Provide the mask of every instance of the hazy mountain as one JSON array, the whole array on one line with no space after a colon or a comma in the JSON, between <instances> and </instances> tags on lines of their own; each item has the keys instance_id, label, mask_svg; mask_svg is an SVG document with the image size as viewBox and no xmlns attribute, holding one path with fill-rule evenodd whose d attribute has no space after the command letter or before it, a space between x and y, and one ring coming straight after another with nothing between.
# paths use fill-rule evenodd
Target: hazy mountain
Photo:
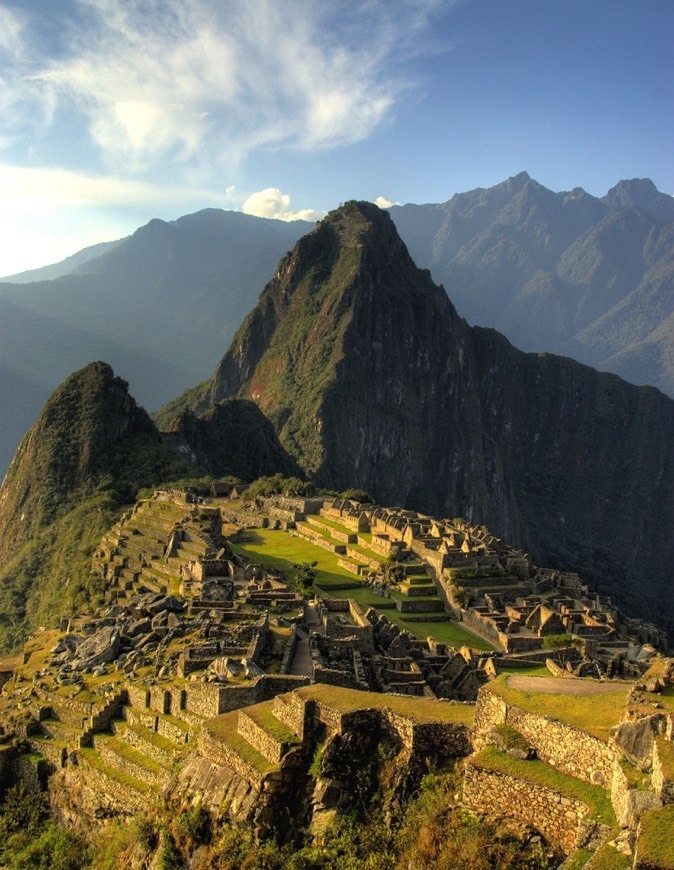
<instances>
[{"instance_id":1,"label":"hazy mountain","mask_svg":"<svg viewBox=\"0 0 674 870\"><path fill-rule=\"evenodd\" d=\"M597 588L612 594L634 611L657 619L674 612L674 589L670 574L674 545L674 402L652 387L639 388L566 358L521 352L495 331L469 327L457 314L443 289L414 264L388 215L368 203L348 203L304 237L281 263L218 366L209 387L192 396L198 413L230 396L253 398L274 424L284 445L319 483L330 488L363 487L385 504L401 504L437 515L470 517L530 551L538 561L578 570Z\"/></svg>"},{"instance_id":2,"label":"hazy mountain","mask_svg":"<svg viewBox=\"0 0 674 870\"><path fill-rule=\"evenodd\" d=\"M98 244L85 248L60 262L42 267L29 270L0 278L1 282L16 283L20 284L51 280L77 272L92 261L109 251L124 241L123 239Z\"/></svg>"},{"instance_id":3,"label":"hazy mountain","mask_svg":"<svg viewBox=\"0 0 674 870\"><path fill-rule=\"evenodd\" d=\"M648 178L620 182L600 200L577 188L570 192L554 193L522 173L495 187L458 194L441 205L408 205L391 208L390 213L417 264L431 269L434 280L443 283L459 312L472 323L497 328L521 349L565 353L602 370L613 371L634 383L650 383L674 396L674 340L671 329L662 326L674 312L674 199L659 192Z\"/></svg>"},{"instance_id":4,"label":"hazy mountain","mask_svg":"<svg viewBox=\"0 0 674 870\"><path fill-rule=\"evenodd\" d=\"M0 443L0 472L6 467L22 435L33 422L49 393L72 371L99 357L108 360L133 386L140 401L151 410L210 373L281 256L313 225L304 222L284 223L221 210L210 209L167 223L155 219L126 239L85 251L50 269L70 269L55 280L0 285L0 417L2 428ZM28 383L29 389L21 395L19 383Z\"/></svg>"}]
</instances>

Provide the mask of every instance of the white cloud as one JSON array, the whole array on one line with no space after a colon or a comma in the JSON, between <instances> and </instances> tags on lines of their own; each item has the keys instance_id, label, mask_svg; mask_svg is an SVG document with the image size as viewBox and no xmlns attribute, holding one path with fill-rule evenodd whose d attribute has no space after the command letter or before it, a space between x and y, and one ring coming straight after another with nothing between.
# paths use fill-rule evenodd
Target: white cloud
<instances>
[{"instance_id":1,"label":"white cloud","mask_svg":"<svg viewBox=\"0 0 674 870\"><path fill-rule=\"evenodd\" d=\"M44 61L42 53L33 57L28 77L24 66L14 66L9 89L24 104L27 84L44 99L44 123L50 124L54 111L76 111L85 123L91 140L107 159L134 170L145 169L160 158L189 159L241 162L252 150L263 147L324 148L361 141L390 117L398 98L409 85L400 72L400 62L421 51L433 11L442 6L441 0L420 0L393 4L379 0L343 0L336 4L317 4L308 0L249 0L245 2L200 0L72 0L80 13L69 21L71 34L61 52ZM10 23L18 33L18 18Z\"/></svg>"},{"instance_id":2,"label":"white cloud","mask_svg":"<svg viewBox=\"0 0 674 870\"><path fill-rule=\"evenodd\" d=\"M310 209L306 209L293 211L290 209L291 197L284 193L278 188L267 188L261 191L251 194L242 205L243 212L254 216L289 221L299 220L316 221L322 218L326 213Z\"/></svg>"},{"instance_id":3,"label":"white cloud","mask_svg":"<svg viewBox=\"0 0 674 870\"><path fill-rule=\"evenodd\" d=\"M377 206L382 209L386 209L396 205L400 205L400 203L396 201L391 201L387 199L382 196L378 196L374 201Z\"/></svg>"}]
</instances>

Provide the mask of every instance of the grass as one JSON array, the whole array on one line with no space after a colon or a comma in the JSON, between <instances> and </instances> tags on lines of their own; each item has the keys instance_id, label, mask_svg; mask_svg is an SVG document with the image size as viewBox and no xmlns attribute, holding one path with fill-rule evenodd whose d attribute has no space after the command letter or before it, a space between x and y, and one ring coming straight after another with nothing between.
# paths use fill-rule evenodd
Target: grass
<instances>
[{"instance_id":1,"label":"grass","mask_svg":"<svg viewBox=\"0 0 674 870\"><path fill-rule=\"evenodd\" d=\"M674 781L674 744L662 735L655 738L656 745L658 754L665 778L670 782Z\"/></svg>"},{"instance_id":2,"label":"grass","mask_svg":"<svg viewBox=\"0 0 674 870\"><path fill-rule=\"evenodd\" d=\"M302 699L318 701L344 714L363 709L389 709L418 723L429 723L436 722L462 724L472 727L474 716L474 705L457 703L398 695L390 695L343 688L321 684L316 684L295 690Z\"/></svg>"},{"instance_id":3,"label":"grass","mask_svg":"<svg viewBox=\"0 0 674 870\"><path fill-rule=\"evenodd\" d=\"M583 870L593 853L586 849L579 849L569 858L568 862L565 862L565 870Z\"/></svg>"},{"instance_id":4,"label":"grass","mask_svg":"<svg viewBox=\"0 0 674 870\"><path fill-rule=\"evenodd\" d=\"M238 709L209 720L205 726L206 731L216 739L227 745L232 749L255 770L264 775L279 767L271 763L248 743L237 731Z\"/></svg>"},{"instance_id":5,"label":"grass","mask_svg":"<svg viewBox=\"0 0 674 870\"><path fill-rule=\"evenodd\" d=\"M540 760L523 760L514 758L489 746L477 755L471 757L470 764L481 769L507 774L526 781L555 790L567 797L576 799L587 805L593 818L612 827L617 826L609 793L599 786L595 786L575 778Z\"/></svg>"},{"instance_id":6,"label":"grass","mask_svg":"<svg viewBox=\"0 0 674 870\"><path fill-rule=\"evenodd\" d=\"M163 770L162 765L146 756L131 746L122 739L112 737L106 741L107 747L118 756L126 760L136 766L152 773L159 773Z\"/></svg>"},{"instance_id":7,"label":"grass","mask_svg":"<svg viewBox=\"0 0 674 870\"><path fill-rule=\"evenodd\" d=\"M340 599L352 598L365 610L370 606L377 609L382 602L390 599L378 599L365 584L349 589L329 589L330 584L340 584L346 581L357 582L352 573L338 565L338 556L300 538L294 537L281 530L258 529L247 532L249 540L232 544L234 550L267 567L282 570L288 576L293 576L294 572L290 566L292 562L315 561L318 573L316 583L331 597ZM465 645L477 650L488 651L494 649L493 645L466 630L458 622L417 622L405 623L397 611L385 609L384 614L401 628L421 639L431 636L438 642L457 648Z\"/></svg>"},{"instance_id":8,"label":"grass","mask_svg":"<svg viewBox=\"0 0 674 870\"><path fill-rule=\"evenodd\" d=\"M507 683L508 674L504 674L484 687L497 694L510 705L518 707L526 711L551 718L580 729L604 742L608 742L611 728L619 722L625 708L629 686L625 690L595 695L579 695L517 690L510 687Z\"/></svg>"},{"instance_id":9,"label":"grass","mask_svg":"<svg viewBox=\"0 0 674 870\"><path fill-rule=\"evenodd\" d=\"M639 865L656 867L660 870L674 870L674 840L672 836L674 829L674 804L670 804L659 810L652 810L644 813L641 818L641 828L637 846L637 858Z\"/></svg>"},{"instance_id":10,"label":"grass","mask_svg":"<svg viewBox=\"0 0 674 870\"><path fill-rule=\"evenodd\" d=\"M633 866L631 858L618 852L609 844L605 843L591 857L588 866L588 870L629 870Z\"/></svg>"},{"instance_id":11,"label":"grass","mask_svg":"<svg viewBox=\"0 0 674 870\"><path fill-rule=\"evenodd\" d=\"M157 748L166 753L172 755L176 749L176 745L167 738L160 734L152 731L141 725L127 723L126 728Z\"/></svg>"},{"instance_id":12,"label":"grass","mask_svg":"<svg viewBox=\"0 0 674 870\"><path fill-rule=\"evenodd\" d=\"M540 666L533 666L520 668L518 667L507 665L501 665L497 660L497 669L499 673L512 674L516 674L526 676L540 676L549 677L550 673L544 665Z\"/></svg>"},{"instance_id":13,"label":"grass","mask_svg":"<svg viewBox=\"0 0 674 870\"><path fill-rule=\"evenodd\" d=\"M135 790L146 794L152 791L149 785L105 764L101 758L97 750L92 748L79 748L78 753L88 766L98 771L115 780L125 787L130 787Z\"/></svg>"},{"instance_id":14,"label":"grass","mask_svg":"<svg viewBox=\"0 0 674 870\"><path fill-rule=\"evenodd\" d=\"M280 742L293 743L297 743L299 738L283 723L278 720L273 714L272 710L273 706L273 701L265 701L245 708L243 712L265 731Z\"/></svg>"},{"instance_id":15,"label":"grass","mask_svg":"<svg viewBox=\"0 0 674 870\"><path fill-rule=\"evenodd\" d=\"M246 533L248 539L243 542L231 542L232 547L237 553L245 555L254 562L258 562L267 567L281 570L288 576L295 576L290 564L300 562L315 561L318 574L315 582L320 585L338 582L345 579L353 581L354 575L338 565L337 556L316 545L293 536L282 530L273 530L260 528Z\"/></svg>"}]
</instances>

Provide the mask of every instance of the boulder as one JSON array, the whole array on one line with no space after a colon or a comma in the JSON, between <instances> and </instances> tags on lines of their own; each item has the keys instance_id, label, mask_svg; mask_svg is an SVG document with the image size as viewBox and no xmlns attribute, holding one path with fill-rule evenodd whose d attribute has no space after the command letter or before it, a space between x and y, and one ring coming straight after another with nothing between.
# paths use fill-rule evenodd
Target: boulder
<instances>
[{"instance_id":1,"label":"boulder","mask_svg":"<svg viewBox=\"0 0 674 870\"><path fill-rule=\"evenodd\" d=\"M100 629L83 641L77 648L73 663L80 669L91 668L111 661L115 659L120 649L120 630L113 626L107 626Z\"/></svg>"},{"instance_id":2,"label":"boulder","mask_svg":"<svg viewBox=\"0 0 674 870\"><path fill-rule=\"evenodd\" d=\"M637 789L632 789L628 791L624 801L623 801L618 814L617 820L621 827L636 830L639 818L644 811L662 808L662 801L654 792Z\"/></svg>"}]
</instances>

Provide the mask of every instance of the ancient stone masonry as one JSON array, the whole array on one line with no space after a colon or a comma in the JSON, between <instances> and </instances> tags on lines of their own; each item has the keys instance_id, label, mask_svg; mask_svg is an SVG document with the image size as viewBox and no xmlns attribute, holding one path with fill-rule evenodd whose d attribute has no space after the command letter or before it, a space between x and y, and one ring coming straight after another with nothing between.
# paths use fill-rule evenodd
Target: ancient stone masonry
<instances>
[{"instance_id":1,"label":"ancient stone masonry","mask_svg":"<svg viewBox=\"0 0 674 870\"><path fill-rule=\"evenodd\" d=\"M555 789L522 779L501 771L495 771L483 766L483 759L478 755L466 764L464 776L463 803L466 808L481 813L498 815L516 808L518 820L535 828L567 854L586 845L595 831L597 824L587 820L591 810L586 804Z\"/></svg>"},{"instance_id":2,"label":"ancient stone masonry","mask_svg":"<svg viewBox=\"0 0 674 870\"><path fill-rule=\"evenodd\" d=\"M36 634L9 665L0 696L0 791L18 777L34 788L49 788L52 802L74 824L82 814L93 824L108 815L131 815L159 800L199 800L213 817L251 824L259 836L267 836L288 807L304 807L314 833L339 812L353 788L347 774L351 757L370 757L382 740L401 765L467 757L463 803L471 811L509 816L535 828L562 851L595 847L609 837L596 793L606 796L624 833L621 848L634 850L643 814L674 803L674 665L656 653L662 638L651 627L626 618L606 599L590 595L577 576L540 568L478 526L333 498L267 500L197 503L187 494L164 491L135 505L106 535L93 556L92 569L105 584L105 606L96 613L62 617L58 628ZM342 561L352 579L338 577L306 603L279 570L248 560L244 546L247 527L266 523L324 547ZM511 675L547 666L555 686L591 685L583 694L617 691L625 704L608 735L512 701ZM441 623L458 618L474 633L490 640L497 649L487 653L413 635L414 622ZM361 607L354 598L332 597L329 589L365 590L375 606ZM307 774L319 746L327 759L321 773ZM565 638L561 650L543 648L551 635L557 648ZM601 683L607 677L623 677L623 683Z\"/></svg>"}]
</instances>

